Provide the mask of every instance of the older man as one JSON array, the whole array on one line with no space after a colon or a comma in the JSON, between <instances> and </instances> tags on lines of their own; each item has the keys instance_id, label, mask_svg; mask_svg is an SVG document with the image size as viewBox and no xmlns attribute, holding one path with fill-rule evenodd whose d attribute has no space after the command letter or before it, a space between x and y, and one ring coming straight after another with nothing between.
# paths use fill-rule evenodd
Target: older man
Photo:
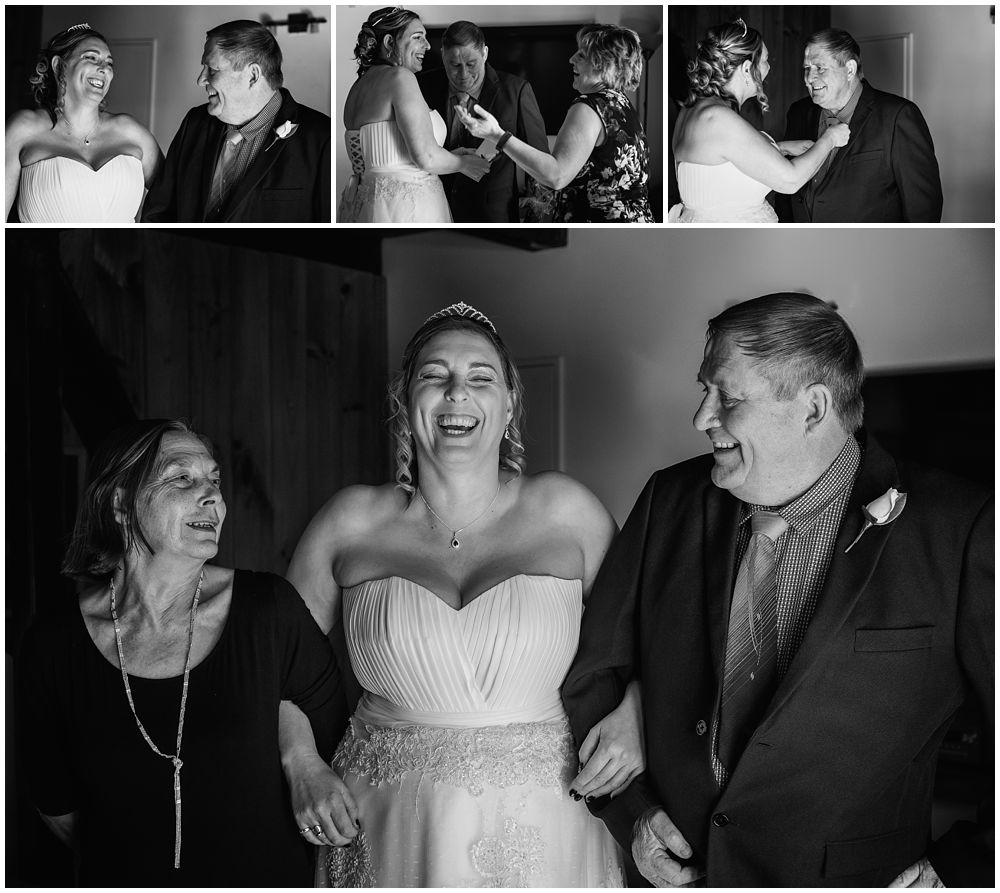
<instances>
[{"instance_id":1,"label":"older man","mask_svg":"<svg viewBox=\"0 0 1000 893\"><path fill-rule=\"evenodd\" d=\"M993 500L985 489L943 473L895 462L862 428L862 360L854 335L830 305L804 294L774 294L735 305L711 321L699 379L704 395L693 422L711 441L712 453L654 473L604 562L585 609L578 656L564 686L564 697L578 740L619 701L630 678L641 678L648 770L617 798L595 810L632 854L642 876L662 887L706 878L709 886L873 886L923 884L993 886L992 829L962 822L934 843L930 838L931 803L938 747L958 707L971 693L982 708L990 758L993 738ZM981 815L992 825L992 807Z\"/></svg>"},{"instance_id":2,"label":"older man","mask_svg":"<svg viewBox=\"0 0 1000 893\"><path fill-rule=\"evenodd\" d=\"M207 33L198 84L206 90L209 103L189 110L172 142L165 162L145 201L142 219L146 222L329 222L331 218L331 126L330 117L296 102L283 84L281 50L270 30L260 23L242 20L219 25Z\"/></svg>"},{"instance_id":3,"label":"older man","mask_svg":"<svg viewBox=\"0 0 1000 893\"><path fill-rule=\"evenodd\" d=\"M857 223L940 222L943 203L939 172L931 135L919 108L907 99L875 89L862 76L860 45L845 31L831 28L820 31L810 37L804 53L804 76L809 98L797 101L788 110L785 140L814 139L833 123L842 122L850 125L851 135L847 146L832 151L816 175L793 196L778 200L783 221L826 223Z\"/></svg>"},{"instance_id":4,"label":"older man","mask_svg":"<svg viewBox=\"0 0 1000 893\"><path fill-rule=\"evenodd\" d=\"M458 21L451 24L442 37L441 52L444 68L420 73L417 80L430 107L438 110L448 125L446 148L478 148L482 141L471 136L454 113L454 106L472 99L495 116L506 130L538 149L548 151L546 128L530 84L522 78L495 69L487 63L489 50L482 30L470 21ZM501 152L494 159L488 173L478 183L460 173L442 177L455 222L519 222L517 170L513 162Z\"/></svg>"}]
</instances>

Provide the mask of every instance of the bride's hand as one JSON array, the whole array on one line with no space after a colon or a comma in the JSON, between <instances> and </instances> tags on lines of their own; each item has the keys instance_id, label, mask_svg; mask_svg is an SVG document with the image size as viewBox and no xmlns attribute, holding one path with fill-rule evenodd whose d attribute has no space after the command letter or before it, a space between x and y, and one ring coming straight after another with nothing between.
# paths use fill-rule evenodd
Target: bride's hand
<instances>
[{"instance_id":1,"label":"bride's hand","mask_svg":"<svg viewBox=\"0 0 1000 893\"><path fill-rule=\"evenodd\" d=\"M584 767L570 785L570 793L589 800L609 794L616 797L645 767L640 683L634 679L629 685L621 704L592 728L580 747L579 758Z\"/></svg>"},{"instance_id":2,"label":"bride's hand","mask_svg":"<svg viewBox=\"0 0 1000 893\"><path fill-rule=\"evenodd\" d=\"M288 776L292 805L296 823L302 837L308 842L316 846L325 845L342 846L348 844L358 833L360 826L357 804L350 791L338 775L317 755L307 760L303 759Z\"/></svg>"},{"instance_id":3,"label":"bride's hand","mask_svg":"<svg viewBox=\"0 0 1000 893\"><path fill-rule=\"evenodd\" d=\"M843 123L838 123L827 129L826 133L830 134L833 140L833 145L838 148L844 146L848 143L850 136L850 129L848 125Z\"/></svg>"},{"instance_id":4,"label":"bride's hand","mask_svg":"<svg viewBox=\"0 0 1000 893\"><path fill-rule=\"evenodd\" d=\"M459 172L477 182L490 170L490 162L475 153L475 150L468 150L469 154L464 151L456 150L454 152L459 158L461 167Z\"/></svg>"},{"instance_id":5,"label":"bride's hand","mask_svg":"<svg viewBox=\"0 0 1000 893\"><path fill-rule=\"evenodd\" d=\"M477 104L474 107L475 115L471 114L463 105L454 106L455 113L465 128L474 136L480 139L490 139L497 140L503 135L504 131L494 116Z\"/></svg>"}]
</instances>

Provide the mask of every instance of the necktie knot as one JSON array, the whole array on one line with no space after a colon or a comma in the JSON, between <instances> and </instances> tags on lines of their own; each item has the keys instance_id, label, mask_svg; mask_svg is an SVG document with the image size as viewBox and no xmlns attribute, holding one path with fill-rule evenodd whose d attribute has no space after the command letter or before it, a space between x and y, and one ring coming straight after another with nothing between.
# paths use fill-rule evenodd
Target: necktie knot
<instances>
[{"instance_id":1,"label":"necktie knot","mask_svg":"<svg viewBox=\"0 0 1000 893\"><path fill-rule=\"evenodd\" d=\"M788 523L779 513L760 510L753 513L751 520L752 531L754 535L760 534L768 538L772 543L776 543L778 539L788 528Z\"/></svg>"}]
</instances>

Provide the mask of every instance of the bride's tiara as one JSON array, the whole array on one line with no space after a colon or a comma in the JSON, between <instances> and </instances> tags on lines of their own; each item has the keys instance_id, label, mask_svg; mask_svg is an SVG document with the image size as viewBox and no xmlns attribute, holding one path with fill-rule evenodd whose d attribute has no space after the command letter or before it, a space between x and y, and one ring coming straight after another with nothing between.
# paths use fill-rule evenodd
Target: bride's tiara
<instances>
[{"instance_id":1,"label":"bride's tiara","mask_svg":"<svg viewBox=\"0 0 1000 893\"><path fill-rule=\"evenodd\" d=\"M463 302L458 302L436 312L425 320L424 325L436 319L453 317L469 319L484 325L490 329L494 334L498 334L491 320L475 308Z\"/></svg>"},{"instance_id":2,"label":"bride's tiara","mask_svg":"<svg viewBox=\"0 0 1000 893\"><path fill-rule=\"evenodd\" d=\"M76 24L66 29L67 32L70 32L78 30L93 30L89 23L79 23L81 24Z\"/></svg>"}]
</instances>

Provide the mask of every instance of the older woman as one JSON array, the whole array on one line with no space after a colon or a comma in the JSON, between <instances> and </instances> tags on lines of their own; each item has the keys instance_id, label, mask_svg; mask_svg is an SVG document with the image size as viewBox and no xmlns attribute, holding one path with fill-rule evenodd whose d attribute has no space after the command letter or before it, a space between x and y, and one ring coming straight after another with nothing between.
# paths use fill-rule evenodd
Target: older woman
<instances>
[{"instance_id":1,"label":"older woman","mask_svg":"<svg viewBox=\"0 0 1000 893\"><path fill-rule=\"evenodd\" d=\"M478 181L488 169L489 163L470 150L445 151L446 125L440 115L428 107L415 78L430 47L423 24L415 12L398 7L379 9L368 18L358 35L354 53L358 63L358 78L349 91L344 110L345 136L353 174L342 196L337 216L338 222L451 222L451 215L439 174L462 173Z\"/></svg>"},{"instance_id":2,"label":"older woman","mask_svg":"<svg viewBox=\"0 0 1000 893\"><path fill-rule=\"evenodd\" d=\"M277 576L212 566L226 512L217 466L205 441L181 423L155 420L135 424L114 435L94 460L94 475L82 503L63 571L89 581L74 609L37 621L26 636L18 664L19 705L30 796L46 824L80 853L80 883L85 886L303 886L312 878L311 853L290 811L278 741L278 714L281 698L293 700L310 718L321 752L329 753L347 718L330 648L292 586ZM292 781L310 769L289 737L283 755Z\"/></svg>"},{"instance_id":3,"label":"older woman","mask_svg":"<svg viewBox=\"0 0 1000 893\"><path fill-rule=\"evenodd\" d=\"M127 223L136 221L144 193L163 157L153 135L129 115L106 113L104 104L116 72L107 40L87 24L76 25L55 35L40 55L31 82L37 109L18 111L6 121L5 216L9 216L16 197L20 222L87 223Z\"/></svg>"},{"instance_id":4,"label":"older woman","mask_svg":"<svg viewBox=\"0 0 1000 893\"><path fill-rule=\"evenodd\" d=\"M748 99L756 98L765 112L768 106L763 84L769 71L768 50L760 33L739 19L735 22L711 28L698 46L696 57L688 66L690 93L675 125L672 148L682 205L670 209L669 222L777 222L776 214L765 199L772 189L782 193L795 193L818 172L833 149L845 145L851 132L846 124L838 123L826 129L817 141L805 140L778 143L741 117L738 110Z\"/></svg>"},{"instance_id":5,"label":"older woman","mask_svg":"<svg viewBox=\"0 0 1000 893\"><path fill-rule=\"evenodd\" d=\"M501 128L496 119L477 104L471 113L457 106L455 111L473 136L495 141L497 150L504 152L521 168L545 186L562 191L556 202L555 219L564 222L654 222L647 195L648 147L639 116L625 92L638 88L642 69L642 53L638 35L630 29L608 25L586 25L577 33L578 51L569 59L574 75L572 87L581 94L573 102L556 139L552 154L539 151Z\"/></svg>"},{"instance_id":6,"label":"older woman","mask_svg":"<svg viewBox=\"0 0 1000 893\"><path fill-rule=\"evenodd\" d=\"M336 494L307 527L288 570L324 630L343 620L353 670L365 691L335 758L327 801L298 805L301 825L320 823L333 844L320 863L321 879L336 886L622 886L620 855L608 833L579 800L619 790L642 768L637 691L584 741L585 774L575 777L579 762L558 691L575 652L584 601L616 527L605 509L586 488L557 472L527 476L521 440L523 397L517 371L491 321L463 302L436 313L419 328L404 352L403 367L390 389L397 481L377 487L355 486Z\"/></svg>"}]
</instances>

